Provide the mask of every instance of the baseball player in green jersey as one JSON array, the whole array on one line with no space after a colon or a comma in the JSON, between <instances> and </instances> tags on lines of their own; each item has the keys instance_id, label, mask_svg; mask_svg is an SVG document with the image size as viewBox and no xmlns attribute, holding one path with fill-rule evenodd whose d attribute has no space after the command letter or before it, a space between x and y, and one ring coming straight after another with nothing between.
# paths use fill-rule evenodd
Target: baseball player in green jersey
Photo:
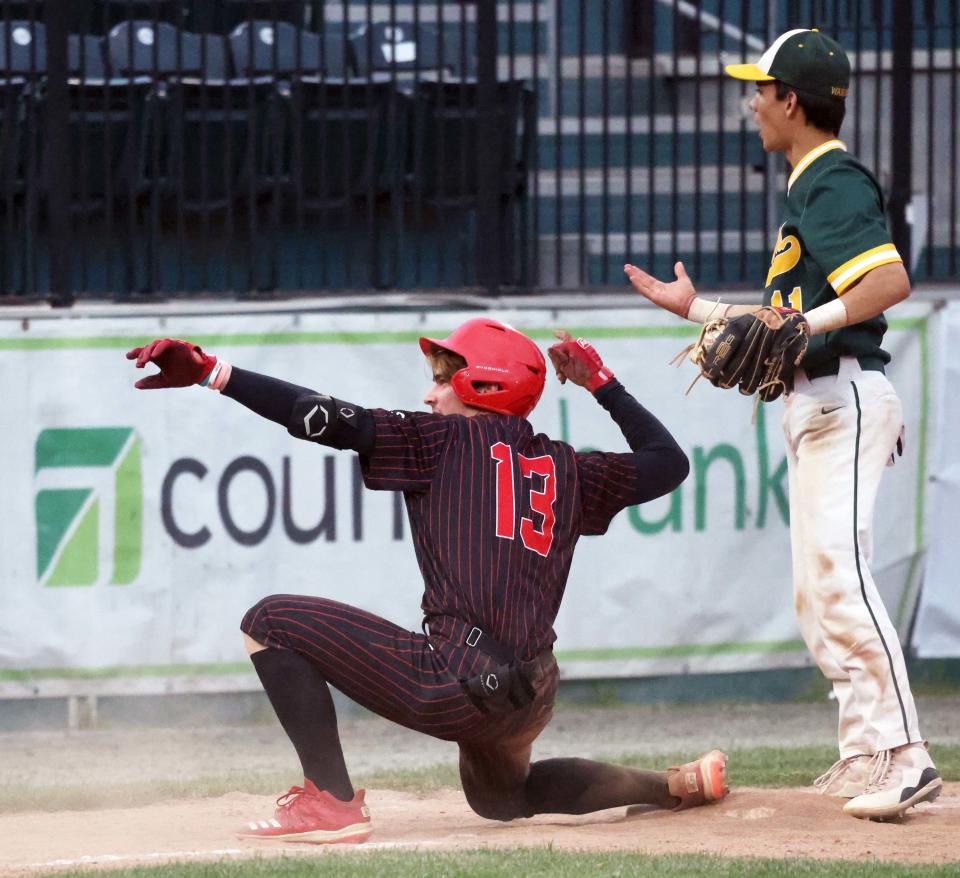
<instances>
[{"instance_id":1,"label":"baseball player in green jersey","mask_svg":"<svg viewBox=\"0 0 960 878\"><path fill-rule=\"evenodd\" d=\"M890 819L939 794L942 784L921 735L900 643L870 574L873 514L880 478L902 434L902 404L883 371L891 356L880 347L887 326L883 312L909 296L909 279L885 224L881 191L875 179L838 141L850 79L850 63L840 45L817 30L792 30L779 36L756 63L727 66L729 76L758 83L750 103L765 151L783 153L791 167L783 216L764 286L764 303L801 311L809 324L810 342L784 406L783 427L787 450L795 607L804 641L834 690L839 706L839 760L815 782L820 792L848 799L843 811L859 818ZM694 322L755 312L758 306L732 306L698 297L681 263L676 263L674 282L663 283L631 264L624 267L633 287L656 304Z\"/></svg>"}]
</instances>

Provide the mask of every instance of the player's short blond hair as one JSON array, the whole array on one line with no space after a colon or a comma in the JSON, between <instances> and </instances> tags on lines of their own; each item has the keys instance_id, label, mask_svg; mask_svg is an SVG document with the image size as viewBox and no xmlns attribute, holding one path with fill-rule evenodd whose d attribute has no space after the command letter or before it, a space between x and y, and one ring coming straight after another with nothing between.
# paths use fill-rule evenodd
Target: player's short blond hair
<instances>
[{"instance_id":1,"label":"player's short blond hair","mask_svg":"<svg viewBox=\"0 0 960 878\"><path fill-rule=\"evenodd\" d=\"M467 366L467 361L461 356L451 351L435 347L427 356L435 379L444 383L448 383L454 374Z\"/></svg>"}]
</instances>

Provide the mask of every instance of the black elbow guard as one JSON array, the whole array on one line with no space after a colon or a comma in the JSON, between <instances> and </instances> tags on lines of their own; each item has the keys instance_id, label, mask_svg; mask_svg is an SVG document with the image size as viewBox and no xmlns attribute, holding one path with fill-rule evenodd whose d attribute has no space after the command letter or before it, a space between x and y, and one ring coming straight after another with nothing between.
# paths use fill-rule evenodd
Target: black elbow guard
<instances>
[{"instance_id":1,"label":"black elbow guard","mask_svg":"<svg viewBox=\"0 0 960 878\"><path fill-rule=\"evenodd\" d=\"M321 394L305 394L298 397L293 405L287 431L295 437L339 449L347 449L366 454L373 450L375 430L373 417L367 409Z\"/></svg>"}]
</instances>

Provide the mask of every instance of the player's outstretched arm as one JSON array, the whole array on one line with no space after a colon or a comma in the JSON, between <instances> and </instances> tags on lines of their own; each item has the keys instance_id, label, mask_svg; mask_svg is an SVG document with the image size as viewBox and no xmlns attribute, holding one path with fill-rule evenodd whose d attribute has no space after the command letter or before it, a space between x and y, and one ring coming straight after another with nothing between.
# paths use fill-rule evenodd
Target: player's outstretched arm
<instances>
[{"instance_id":1,"label":"player's outstretched arm","mask_svg":"<svg viewBox=\"0 0 960 878\"><path fill-rule=\"evenodd\" d=\"M265 418L283 426L295 437L337 448L355 450L364 454L370 453L374 446L374 426L372 414L362 407L340 401L307 388L231 365L221 358L205 354L199 346L182 340L161 339L127 353L127 359L135 359L137 368L144 368L150 361L160 367L160 372L135 382L138 389L153 389L189 386L199 384L217 390Z\"/></svg>"},{"instance_id":2,"label":"player's outstretched arm","mask_svg":"<svg viewBox=\"0 0 960 878\"><path fill-rule=\"evenodd\" d=\"M674 267L676 280L668 283L661 281L634 265L626 263L624 270L634 289L653 303L685 319L698 323L702 323L719 318L730 318L757 311L761 305L733 305L697 296L693 283L687 274L682 261L678 261Z\"/></svg>"}]
</instances>

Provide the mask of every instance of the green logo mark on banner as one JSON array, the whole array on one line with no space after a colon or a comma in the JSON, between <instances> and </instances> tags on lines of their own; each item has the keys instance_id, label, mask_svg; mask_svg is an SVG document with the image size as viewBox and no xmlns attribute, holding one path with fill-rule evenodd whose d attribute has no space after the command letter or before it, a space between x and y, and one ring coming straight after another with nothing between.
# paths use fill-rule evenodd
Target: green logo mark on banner
<instances>
[{"instance_id":1,"label":"green logo mark on banner","mask_svg":"<svg viewBox=\"0 0 960 878\"><path fill-rule=\"evenodd\" d=\"M102 428L46 429L38 435L35 451L37 562L38 581L47 586L83 586L105 581L115 584L129 584L140 571L142 548L142 498L141 441L132 428Z\"/></svg>"}]
</instances>

